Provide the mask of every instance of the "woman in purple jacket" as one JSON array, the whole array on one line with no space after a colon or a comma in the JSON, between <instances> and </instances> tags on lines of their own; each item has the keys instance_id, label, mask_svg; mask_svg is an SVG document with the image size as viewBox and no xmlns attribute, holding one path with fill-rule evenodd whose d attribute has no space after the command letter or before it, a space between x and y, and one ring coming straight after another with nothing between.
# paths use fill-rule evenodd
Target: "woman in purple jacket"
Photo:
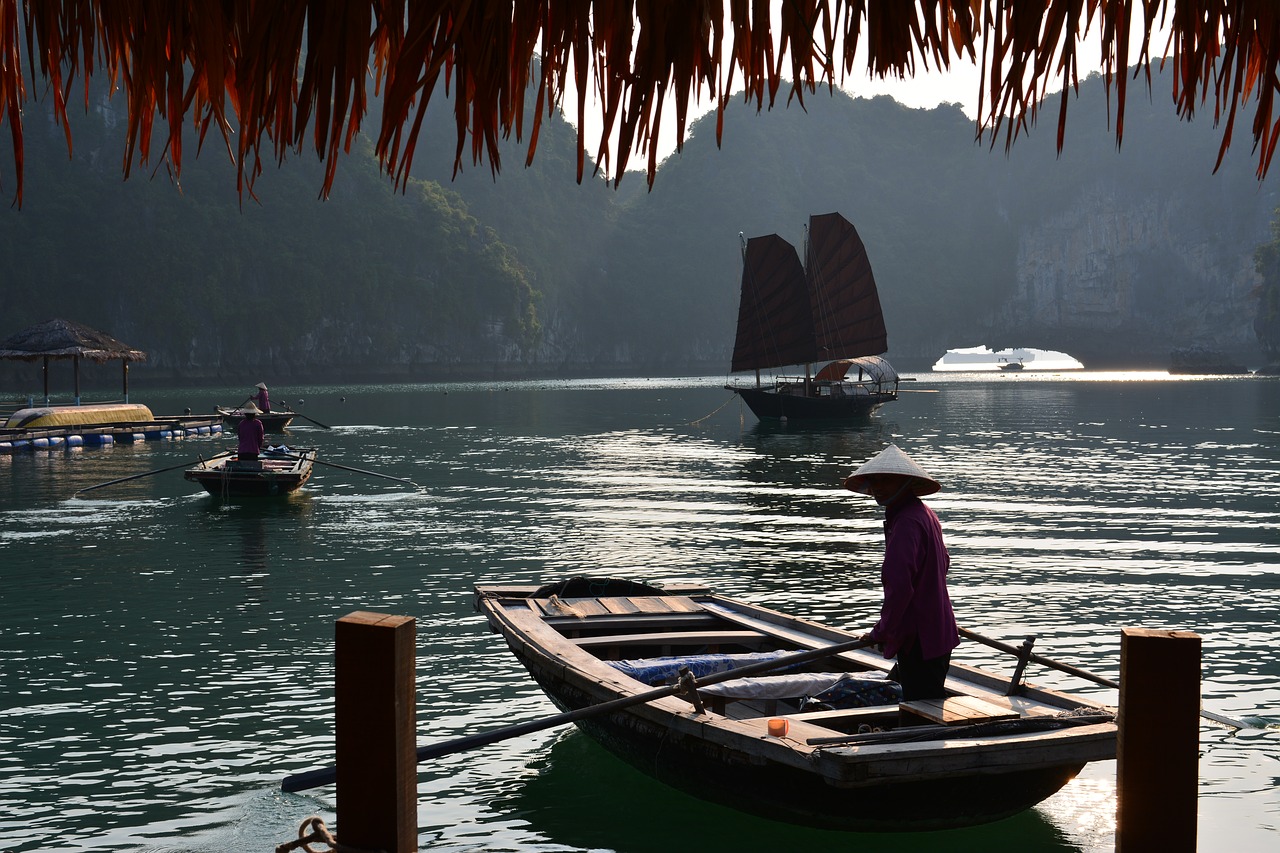
<instances>
[{"instance_id":1,"label":"woman in purple jacket","mask_svg":"<svg viewBox=\"0 0 1280 853\"><path fill-rule=\"evenodd\" d=\"M257 416L259 412L258 407L250 401L242 409L244 416L237 427L238 446L237 451L237 458L242 461L248 461L257 460L265 438L264 426Z\"/></svg>"},{"instance_id":2,"label":"woman in purple jacket","mask_svg":"<svg viewBox=\"0 0 1280 853\"><path fill-rule=\"evenodd\" d=\"M885 556L880 575L884 596L879 622L863 637L882 647L884 658L898 658L890 677L902 685L905 700L946 697L945 682L952 650L959 644L958 630L946 585L949 559L938 518L919 498L939 491L941 485L898 448L892 444L849 476L843 483L849 490L873 496L878 504L885 508Z\"/></svg>"}]
</instances>

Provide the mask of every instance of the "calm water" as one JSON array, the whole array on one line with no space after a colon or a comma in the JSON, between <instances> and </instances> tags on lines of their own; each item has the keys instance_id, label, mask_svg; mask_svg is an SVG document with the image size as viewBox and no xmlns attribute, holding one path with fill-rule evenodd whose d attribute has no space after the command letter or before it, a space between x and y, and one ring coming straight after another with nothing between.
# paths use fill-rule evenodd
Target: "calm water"
<instances>
[{"instance_id":1,"label":"calm water","mask_svg":"<svg viewBox=\"0 0 1280 853\"><path fill-rule=\"evenodd\" d=\"M1201 730L1200 849L1256 852L1280 848L1280 381L1086 373L1060 376L924 375L867 427L824 430L764 427L713 379L271 389L332 430L299 423L287 441L321 448L321 460L416 481L423 489L321 465L305 491L279 503L219 504L173 471L71 497L77 488L182 463L227 447L225 437L0 457L0 850L263 851L294 837L303 819L318 814L336 829L332 786L297 795L278 792L283 776L332 763L333 621L354 610L378 610L417 619L419 742L436 742L555 712L470 605L476 581L540 582L579 572L613 572L652 581L701 581L755 602L859 628L873 624L879 602L880 511L838 487L841 476L893 440L945 484L930 501L942 519L953 557L952 591L962 625L1015 642L1034 632L1040 653L1114 678L1123 626L1189 629L1202 634L1205 707L1262 726L1236 733L1207 723ZM571 729L543 732L420 766L420 844L433 850L560 851L938 849L1111 850L1114 841L1115 763L1098 763L1042 806L999 824L948 833L854 836L798 829L701 803L646 779ZM133 394L158 412L202 411L243 398L242 388ZM1115 701L1115 693L1038 669L1033 680ZM956 658L1009 671L1009 661L967 642Z\"/></svg>"}]
</instances>

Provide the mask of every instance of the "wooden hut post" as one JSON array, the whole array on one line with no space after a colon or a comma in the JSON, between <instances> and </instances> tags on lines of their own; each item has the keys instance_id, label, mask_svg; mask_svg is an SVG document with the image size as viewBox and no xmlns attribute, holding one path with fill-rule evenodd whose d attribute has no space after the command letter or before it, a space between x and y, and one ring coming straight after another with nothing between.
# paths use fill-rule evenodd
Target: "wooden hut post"
<instances>
[{"instance_id":1,"label":"wooden hut post","mask_svg":"<svg viewBox=\"0 0 1280 853\"><path fill-rule=\"evenodd\" d=\"M407 853L417 850L417 785L415 719L415 624L413 618L357 611L339 619L336 625L336 673L335 702L337 833L345 848Z\"/></svg>"},{"instance_id":2,"label":"wooden hut post","mask_svg":"<svg viewBox=\"0 0 1280 853\"><path fill-rule=\"evenodd\" d=\"M44 405L48 406L50 402L49 393L49 356L43 356L43 372L44 394Z\"/></svg>"},{"instance_id":3,"label":"wooden hut post","mask_svg":"<svg viewBox=\"0 0 1280 853\"><path fill-rule=\"evenodd\" d=\"M122 359L122 372L123 394L123 402L127 404L129 401L128 378L129 370L129 364L128 359Z\"/></svg>"},{"instance_id":4,"label":"wooden hut post","mask_svg":"<svg viewBox=\"0 0 1280 853\"><path fill-rule=\"evenodd\" d=\"M80 381L80 360L78 356L73 356L74 383L75 393L74 404L78 406L81 404Z\"/></svg>"},{"instance_id":5,"label":"wooden hut post","mask_svg":"<svg viewBox=\"0 0 1280 853\"><path fill-rule=\"evenodd\" d=\"M1122 630L1118 733L1116 852L1156 850L1172 853L1196 851L1201 639L1194 632L1130 628Z\"/></svg>"}]
</instances>

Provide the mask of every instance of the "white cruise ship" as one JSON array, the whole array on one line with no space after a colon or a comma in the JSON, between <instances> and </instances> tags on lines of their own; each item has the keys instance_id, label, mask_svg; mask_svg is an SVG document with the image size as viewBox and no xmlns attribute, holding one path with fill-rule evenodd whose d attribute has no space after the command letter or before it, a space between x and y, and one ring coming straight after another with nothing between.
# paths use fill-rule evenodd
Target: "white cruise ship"
<instances>
[{"instance_id":1,"label":"white cruise ship","mask_svg":"<svg viewBox=\"0 0 1280 853\"><path fill-rule=\"evenodd\" d=\"M932 371L1012 371L1021 370L1054 371L1083 369L1084 365L1073 357L1062 352L1025 348L1011 348L994 351L985 346L948 350L932 367Z\"/></svg>"}]
</instances>

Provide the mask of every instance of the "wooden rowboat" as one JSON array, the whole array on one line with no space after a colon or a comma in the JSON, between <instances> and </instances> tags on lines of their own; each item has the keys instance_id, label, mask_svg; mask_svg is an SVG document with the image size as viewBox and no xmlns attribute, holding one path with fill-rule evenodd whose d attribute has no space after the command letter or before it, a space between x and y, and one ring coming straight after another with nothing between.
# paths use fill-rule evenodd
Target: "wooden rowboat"
<instances>
[{"instance_id":1,"label":"wooden rowboat","mask_svg":"<svg viewBox=\"0 0 1280 853\"><path fill-rule=\"evenodd\" d=\"M297 415L297 412L275 410L265 413L259 413L256 418L263 423L264 431L270 433L278 433L283 432ZM234 408L221 406L216 406L216 411L221 417L225 426L234 429L244 418L244 410L238 407Z\"/></svg>"},{"instance_id":2,"label":"wooden rowboat","mask_svg":"<svg viewBox=\"0 0 1280 853\"><path fill-rule=\"evenodd\" d=\"M694 795L764 817L817 827L862 831L935 830L997 821L1036 805L1062 788L1089 762L1116 757L1114 709L1020 681L1010 696L1011 678L953 662L945 700L901 701L899 686L886 678L889 662L871 650L848 651L781 669L773 660L806 657L798 652L857 642L857 634L722 596L696 584L660 589L613 578L576 578L542 587L490 584L476 585L476 606L554 703L567 713L609 702L609 710L579 717L575 724L615 754L658 779ZM664 692L654 687L676 680L684 684L648 701L626 702L626 698ZM772 671L746 679L732 673L743 666Z\"/></svg>"},{"instance_id":3,"label":"wooden rowboat","mask_svg":"<svg viewBox=\"0 0 1280 853\"><path fill-rule=\"evenodd\" d=\"M311 477L316 455L316 448L285 449L265 450L257 460L240 460L237 454L202 461L184 472L185 479L199 483L206 491L215 496L232 498L249 497L271 497L285 495L298 490Z\"/></svg>"}]
</instances>

